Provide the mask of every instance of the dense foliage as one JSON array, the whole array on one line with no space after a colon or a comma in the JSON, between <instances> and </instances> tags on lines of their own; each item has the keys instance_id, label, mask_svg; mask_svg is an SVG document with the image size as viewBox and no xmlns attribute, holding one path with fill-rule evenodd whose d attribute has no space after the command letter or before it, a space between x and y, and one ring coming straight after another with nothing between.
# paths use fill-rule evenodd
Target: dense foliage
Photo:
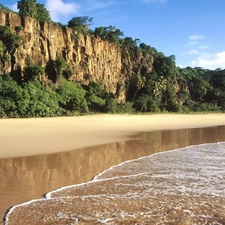
<instances>
[{"instance_id":1,"label":"dense foliage","mask_svg":"<svg viewBox=\"0 0 225 225\"><path fill-rule=\"evenodd\" d=\"M92 21L93 19L86 16L82 16L84 17L73 17L68 23L68 27L69 27L75 31L82 33L87 33L90 25L92 25Z\"/></svg>"},{"instance_id":2,"label":"dense foliage","mask_svg":"<svg viewBox=\"0 0 225 225\"><path fill-rule=\"evenodd\" d=\"M14 56L15 51L23 42L19 34L23 27L17 26L13 34L8 26L0 26L0 117L34 117L57 116L104 112L105 113L161 112L190 112L221 111L225 111L225 70L220 69L214 70L209 70L201 68L182 68L176 67L174 54L168 57L154 48L130 37L124 37L123 32L113 26L105 27L99 27L92 31L88 29L92 22L92 18L86 17L73 17L67 24L73 31L74 38L77 38L78 33L89 35L97 36L104 40L112 42L118 45L121 49L123 59L129 57L131 61L135 61L138 57L142 57L142 61L146 59L152 60L153 68L150 72L142 65L137 65L126 79L125 84L118 82L118 90L122 87L126 95L126 102L122 104L117 102L119 96L118 92L114 94L105 91L103 83L97 82L93 78L95 74L88 74L85 84L70 81L73 72L63 57L58 57L54 60L51 60L43 67L32 62L32 58L27 60L25 68L21 72L20 68L8 72L15 61ZM33 17L41 21L50 21L49 13L45 8L43 4L36 3L36 0L20 0L18 3L19 14ZM0 4L0 9L8 13L9 9ZM126 70L125 65L121 70Z\"/></svg>"},{"instance_id":3,"label":"dense foliage","mask_svg":"<svg viewBox=\"0 0 225 225\"><path fill-rule=\"evenodd\" d=\"M42 82L37 79L32 79L28 81L23 81L22 84L18 84L9 74L0 75L0 117L40 117L51 116L74 115L95 112L116 112L117 103L115 97L109 97L112 95L101 89L98 83L92 82L89 86L83 85L68 81L64 79L59 87L56 87L50 80ZM106 96L106 99L102 98Z\"/></svg>"},{"instance_id":4,"label":"dense foliage","mask_svg":"<svg viewBox=\"0 0 225 225\"><path fill-rule=\"evenodd\" d=\"M225 110L225 70L206 70L199 68L169 68L175 73L166 70L166 74L163 73L164 66L158 70L155 70L150 73L131 77L126 84L127 103L122 104L118 104L116 100L117 96L105 91L100 83L91 81L88 86L69 81L62 76L60 84L57 85L57 81L47 80L42 80L40 77L45 69L31 63L24 69L25 76L21 83L16 82L9 73L0 75L0 117L38 117L51 116L74 115L86 113L94 113L98 112L111 113L151 112L198 112L221 111ZM63 72L60 70L56 70L56 74ZM166 68L169 65L165 64Z\"/></svg>"},{"instance_id":5,"label":"dense foliage","mask_svg":"<svg viewBox=\"0 0 225 225\"><path fill-rule=\"evenodd\" d=\"M121 41L120 40L124 35L124 34L121 30L116 28L116 27L110 25L109 27L99 27L95 28L94 33L94 35L101 37L103 40L107 40L111 42L113 42L117 44Z\"/></svg>"},{"instance_id":6,"label":"dense foliage","mask_svg":"<svg viewBox=\"0 0 225 225\"><path fill-rule=\"evenodd\" d=\"M50 16L50 15L49 11L45 8L44 4L36 3L36 0L21 0L17 2L17 7L21 16L29 16L34 18L40 21L51 21Z\"/></svg>"}]
</instances>

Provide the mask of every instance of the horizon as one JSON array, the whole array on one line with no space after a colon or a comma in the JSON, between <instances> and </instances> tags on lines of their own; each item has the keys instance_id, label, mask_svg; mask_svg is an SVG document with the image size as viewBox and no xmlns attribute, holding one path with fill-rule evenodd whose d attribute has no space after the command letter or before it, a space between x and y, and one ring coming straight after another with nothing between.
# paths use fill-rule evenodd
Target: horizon
<instances>
[{"instance_id":1,"label":"horizon","mask_svg":"<svg viewBox=\"0 0 225 225\"><path fill-rule=\"evenodd\" d=\"M68 1L62 0L40 0L36 3L44 4L50 13L51 19L55 22L59 22L66 25L73 17L82 16L87 16L93 19L93 24L89 29L94 29L101 26L114 26L124 32L124 37L131 37L134 39L140 39L140 42L155 48L159 52L163 52L165 56L176 55L176 66L183 68L188 67L200 67L204 69L210 69L214 70L220 68L225 70L225 32L223 29L223 23L225 20L224 8L225 10L225 0L208 0L207 2L203 0L195 1L197 0L125 0L121 1L115 0L72 0ZM0 3L16 12L17 10L17 1L13 0L4 0Z\"/></svg>"}]
</instances>

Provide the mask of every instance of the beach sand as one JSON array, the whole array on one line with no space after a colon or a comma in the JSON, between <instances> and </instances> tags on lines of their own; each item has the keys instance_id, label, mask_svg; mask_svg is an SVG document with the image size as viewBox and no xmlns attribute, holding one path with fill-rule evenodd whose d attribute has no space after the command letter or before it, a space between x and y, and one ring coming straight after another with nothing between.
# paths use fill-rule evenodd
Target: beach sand
<instances>
[{"instance_id":1,"label":"beach sand","mask_svg":"<svg viewBox=\"0 0 225 225\"><path fill-rule=\"evenodd\" d=\"M225 125L225 114L200 114L192 115L170 114L153 114L151 115L99 115L76 117L47 118L23 119L4 119L0 120L0 158L12 158L35 155L55 153L79 149L90 146L129 140L135 137L136 133L161 130L172 130L190 128L205 127Z\"/></svg>"},{"instance_id":2,"label":"beach sand","mask_svg":"<svg viewBox=\"0 0 225 225\"><path fill-rule=\"evenodd\" d=\"M150 115L97 115L74 117L46 118L16 119L4 119L0 120L0 158L9 158L36 155L53 153L73 150L81 148L131 139L133 135L140 132L162 130L167 130L189 128L225 125L225 114L198 114L192 115L170 114L154 114Z\"/></svg>"}]
</instances>

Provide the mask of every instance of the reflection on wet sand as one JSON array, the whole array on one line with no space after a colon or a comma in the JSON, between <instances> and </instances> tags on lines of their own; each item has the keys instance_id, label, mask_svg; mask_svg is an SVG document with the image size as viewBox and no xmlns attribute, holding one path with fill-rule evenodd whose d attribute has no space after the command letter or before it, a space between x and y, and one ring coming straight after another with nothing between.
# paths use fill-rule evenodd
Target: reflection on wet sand
<instances>
[{"instance_id":1,"label":"reflection on wet sand","mask_svg":"<svg viewBox=\"0 0 225 225\"><path fill-rule=\"evenodd\" d=\"M56 190L47 194L45 198L19 205L14 207L7 216L6 225L23 225L58 224L62 225L75 224L106 224L110 225L119 224L124 225L137 224L190 225L195 224L224 225L225 219L225 150L225 141L220 143L196 145L143 157L134 160L130 160L114 166L95 177L95 179L86 183L64 187Z\"/></svg>"},{"instance_id":2,"label":"reflection on wet sand","mask_svg":"<svg viewBox=\"0 0 225 225\"><path fill-rule=\"evenodd\" d=\"M115 143L78 150L54 154L20 158L8 159L4 159L0 160L0 189L1 193L0 208L0 215L3 217L7 209L14 205L33 199L40 198L47 192L51 191L60 187L90 181L96 175L112 166L127 160L134 159L154 153L176 148L203 143L210 143L214 142L225 141L225 126L219 127L203 128L191 129L144 133L134 138L135 140L125 142Z\"/></svg>"}]
</instances>

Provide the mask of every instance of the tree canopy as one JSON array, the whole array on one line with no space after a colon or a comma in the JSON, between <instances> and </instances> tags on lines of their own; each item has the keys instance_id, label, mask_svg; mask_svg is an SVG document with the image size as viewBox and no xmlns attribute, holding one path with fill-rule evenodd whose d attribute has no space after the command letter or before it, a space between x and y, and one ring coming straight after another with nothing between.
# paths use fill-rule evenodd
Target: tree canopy
<instances>
[{"instance_id":1,"label":"tree canopy","mask_svg":"<svg viewBox=\"0 0 225 225\"><path fill-rule=\"evenodd\" d=\"M36 19L40 21L44 21L49 22L51 21L51 19L49 11L45 8L44 4L41 4L37 3L36 6L37 10L37 14Z\"/></svg>"},{"instance_id":2,"label":"tree canopy","mask_svg":"<svg viewBox=\"0 0 225 225\"><path fill-rule=\"evenodd\" d=\"M37 13L36 0L21 0L17 2L17 7L19 11L19 14L23 16L29 16L35 18L37 17Z\"/></svg>"},{"instance_id":3,"label":"tree canopy","mask_svg":"<svg viewBox=\"0 0 225 225\"><path fill-rule=\"evenodd\" d=\"M19 11L18 13L22 16L29 16L34 18L40 21L47 21L47 22L51 21L50 15L49 11L45 8L44 4L36 3L36 0L21 0L17 2L17 7Z\"/></svg>"},{"instance_id":4,"label":"tree canopy","mask_svg":"<svg viewBox=\"0 0 225 225\"><path fill-rule=\"evenodd\" d=\"M90 25L92 25L92 22L93 18L89 18L88 16L84 16L80 17L73 17L68 23L68 27L70 27L70 28L79 32L87 32Z\"/></svg>"},{"instance_id":5,"label":"tree canopy","mask_svg":"<svg viewBox=\"0 0 225 225\"><path fill-rule=\"evenodd\" d=\"M103 40L107 40L118 44L120 41L121 37L125 36L124 35L124 34L121 30L116 28L116 27L109 25L111 26L105 27L99 27L95 28L94 33L94 35L101 37Z\"/></svg>"}]
</instances>

